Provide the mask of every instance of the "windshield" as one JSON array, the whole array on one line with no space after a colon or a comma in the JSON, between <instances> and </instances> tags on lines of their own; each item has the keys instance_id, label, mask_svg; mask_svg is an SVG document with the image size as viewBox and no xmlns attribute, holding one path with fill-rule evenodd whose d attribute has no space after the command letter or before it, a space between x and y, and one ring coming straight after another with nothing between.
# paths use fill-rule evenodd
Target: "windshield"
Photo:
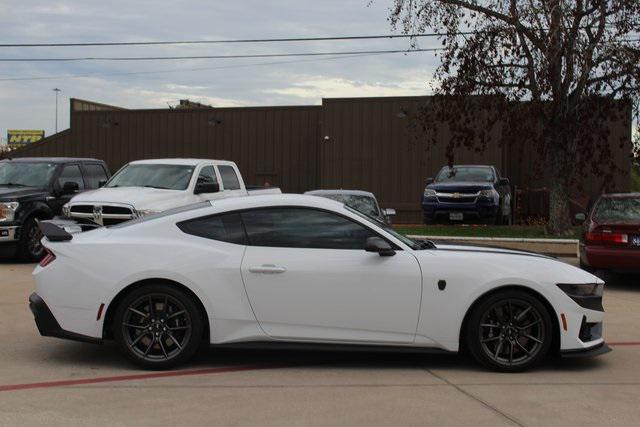
<instances>
[{"instance_id":1,"label":"windshield","mask_svg":"<svg viewBox=\"0 0 640 427\"><path fill-rule=\"evenodd\" d=\"M390 234L414 250L418 250L436 247L430 242L418 242L403 235L399 233L389 225L385 223L360 212L359 211L348 206L345 206L348 210L356 214L360 217L366 219L370 223L382 229L386 232Z\"/></svg>"},{"instance_id":2,"label":"windshield","mask_svg":"<svg viewBox=\"0 0 640 427\"><path fill-rule=\"evenodd\" d=\"M360 212L370 216L379 217L380 215L377 204L374 198L364 195L342 194L318 194L316 195L338 201Z\"/></svg>"},{"instance_id":3,"label":"windshield","mask_svg":"<svg viewBox=\"0 0 640 427\"><path fill-rule=\"evenodd\" d=\"M494 182L494 174L492 169L488 167L445 167L440 171L435 180L435 182Z\"/></svg>"},{"instance_id":4,"label":"windshield","mask_svg":"<svg viewBox=\"0 0 640 427\"><path fill-rule=\"evenodd\" d=\"M640 198L602 198L598 204L593 217L597 220L633 220L640 221Z\"/></svg>"},{"instance_id":5,"label":"windshield","mask_svg":"<svg viewBox=\"0 0 640 427\"><path fill-rule=\"evenodd\" d=\"M195 168L194 166L176 165L146 164L129 164L114 175L105 186L109 188L118 187L146 187L162 189L179 190L186 190L188 186Z\"/></svg>"},{"instance_id":6,"label":"windshield","mask_svg":"<svg viewBox=\"0 0 640 427\"><path fill-rule=\"evenodd\" d=\"M30 163L26 162L9 162L0 162L0 185L9 185L35 187L41 188L48 186L57 166L55 163L37 162Z\"/></svg>"}]
</instances>

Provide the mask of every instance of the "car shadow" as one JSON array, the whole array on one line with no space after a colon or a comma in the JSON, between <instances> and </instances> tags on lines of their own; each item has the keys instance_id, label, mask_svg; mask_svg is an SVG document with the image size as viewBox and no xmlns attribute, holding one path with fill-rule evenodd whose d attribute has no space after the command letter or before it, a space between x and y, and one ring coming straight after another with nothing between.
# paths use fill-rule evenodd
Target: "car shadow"
<instances>
[{"instance_id":1,"label":"car shadow","mask_svg":"<svg viewBox=\"0 0 640 427\"><path fill-rule=\"evenodd\" d=\"M378 371L383 370L401 370L432 371L489 372L466 355L417 353L356 351L351 352L323 350L325 351L250 349L238 349L218 348L214 346L201 350L191 362L177 369L205 369L217 367L237 367L254 366L258 368L303 368L318 371L325 369L350 369ZM47 361L57 366L68 366L99 371L103 369L114 370L123 370L129 372L145 372L130 362L122 355L114 342L107 342L101 345L94 345L72 342L61 342L47 350ZM603 367L606 363L603 358L567 359L551 358L528 372L544 371L573 372L591 371Z\"/></svg>"}]
</instances>

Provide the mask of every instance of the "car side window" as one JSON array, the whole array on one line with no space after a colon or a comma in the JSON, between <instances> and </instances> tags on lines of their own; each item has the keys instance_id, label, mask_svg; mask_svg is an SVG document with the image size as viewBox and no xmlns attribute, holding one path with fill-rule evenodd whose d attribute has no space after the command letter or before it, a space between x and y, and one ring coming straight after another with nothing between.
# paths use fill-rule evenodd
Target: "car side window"
<instances>
[{"instance_id":1,"label":"car side window","mask_svg":"<svg viewBox=\"0 0 640 427\"><path fill-rule=\"evenodd\" d=\"M60 188L64 187L64 184L68 182L74 182L78 184L79 190L84 190L85 187L80 167L77 165L66 165L63 169L59 178L58 177L58 181Z\"/></svg>"},{"instance_id":2,"label":"car side window","mask_svg":"<svg viewBox=\"0 0 640 427\"><path fill-rule=\"evenodd\" d=\"M218 169L220 173L222 182L225 190L236 190L240 189L240 184L236 172L232 166L224 165L220 165Z\"/></svg>"},{"instance_id":3,"label":"car side window","mask_svg":"<svg viewBox=\"0 0 640 427\"><path fill-rule=\"evenodd\" d=\"M230 213L225 214L203 217L189 220L178 223L177 226L185 233L204 238L214 240L243 245L246 244L246 237L239 213Z\"/></svg>"},{"instance_id":4,"label":"car side window","mask_svg":"<svg viewBox=\"0 0 640 427\"><path fill-rule=\"evenodd\" d=\"M95 189L99 188L100 181L106 182L108 178L107 173L102 164L85 164L84 166L86 173L87 187L91 189Z\"/></svg>"},{"instance_id":5,"label":"car side window","mask_svg":"<svg viewBox=\"0 0 640 427\"><path fill-rule=\"evenodd\" d=\"M204 166L201 170L198 176L197 181L198 184L213 184L217 183L217 178L215 172L214 166Z\"/></svg>"},{"instance_id":6,"label":"car side window","mask_svg":"<svg viewBox=\"0 0 640 427\"><path fill-rule=\"evenodd\" d=\"M253 246L329 249L342 249L361 250L365 248L367 238L377 236L371 230L355 222L334 213L306 208L270 208L268 209L258 209L242 212L241 217L246 229L249 244Z\"/></svg>"}]
</instances>

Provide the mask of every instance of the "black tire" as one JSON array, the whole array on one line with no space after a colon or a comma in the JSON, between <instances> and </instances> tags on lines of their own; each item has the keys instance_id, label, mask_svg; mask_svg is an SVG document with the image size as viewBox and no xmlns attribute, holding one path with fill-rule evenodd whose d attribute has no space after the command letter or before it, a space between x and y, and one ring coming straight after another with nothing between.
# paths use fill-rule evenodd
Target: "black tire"
<instances>
[{"instance_id":1,"label":"black tire","mask_svg":"<svg viewBox=\"0 0 640 427\"><path fill-rule=\"evenodd\" d=\"M17 247L17 257L20 259L25 261L36 262L40 261L45 255L45 248L41 245L41 240L43 236L38 226L38 220L34 217L30 217L25 222L21 229L21 235Z\"/></svg>"},{"instance_id":2,"label":"black tire","mask_svg":"<svg viewBox=\"0 0 640 427\"><path fill-rule=\"evenodd\" d=\"M173 286L165 284L151 284L136 289L124 297L116 309L112 325L115 340L123 353L136 364L146 369L160 370L172 368L188 361L194 356L202 342L204 319L203 314L191 296Z\"/></svg>"},{"instance_id":3,"label":"black tire","mask_svg":"<svg viewBox=\"0 0 640 427\"><path fill-rule=\"evenodd\" d=\"M526 292L518 290L506 290L489 296L474 307L467 322L464 337L466 347L476 360L489 369L502 372L516 372L523 371L532 367L539 363L548 355L554 338L552 318L547 309L538 298Z\"/></svg>"},{"instance_id":4,"label":"black tire","mask_svg":"<svg viewBox=\"0 0 640 427\"><path fill-rule=\"evenodd\" d=\"M426 225L432 225L436 224L436 220L435 217L432 218L426 215L423 215L423 223Z\"/></svg>"}]
</instances>

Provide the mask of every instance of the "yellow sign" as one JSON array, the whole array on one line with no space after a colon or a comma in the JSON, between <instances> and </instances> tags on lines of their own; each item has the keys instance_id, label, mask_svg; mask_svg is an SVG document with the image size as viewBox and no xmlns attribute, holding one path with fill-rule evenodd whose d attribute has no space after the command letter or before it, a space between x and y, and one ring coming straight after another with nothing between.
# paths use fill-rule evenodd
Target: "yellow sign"
<instances>
[{"instance_id":1,"label":"yellow sign","mask_svg":"<svg viewBox=\"0 0 640 427\"><path fill-rule=\"evenodd\" d=\"M7 141L8 145L13 146L20 146L32 143L39 141L44 138L45 133L44 130L7 130Z\"/></svg>"}]
</instances>

